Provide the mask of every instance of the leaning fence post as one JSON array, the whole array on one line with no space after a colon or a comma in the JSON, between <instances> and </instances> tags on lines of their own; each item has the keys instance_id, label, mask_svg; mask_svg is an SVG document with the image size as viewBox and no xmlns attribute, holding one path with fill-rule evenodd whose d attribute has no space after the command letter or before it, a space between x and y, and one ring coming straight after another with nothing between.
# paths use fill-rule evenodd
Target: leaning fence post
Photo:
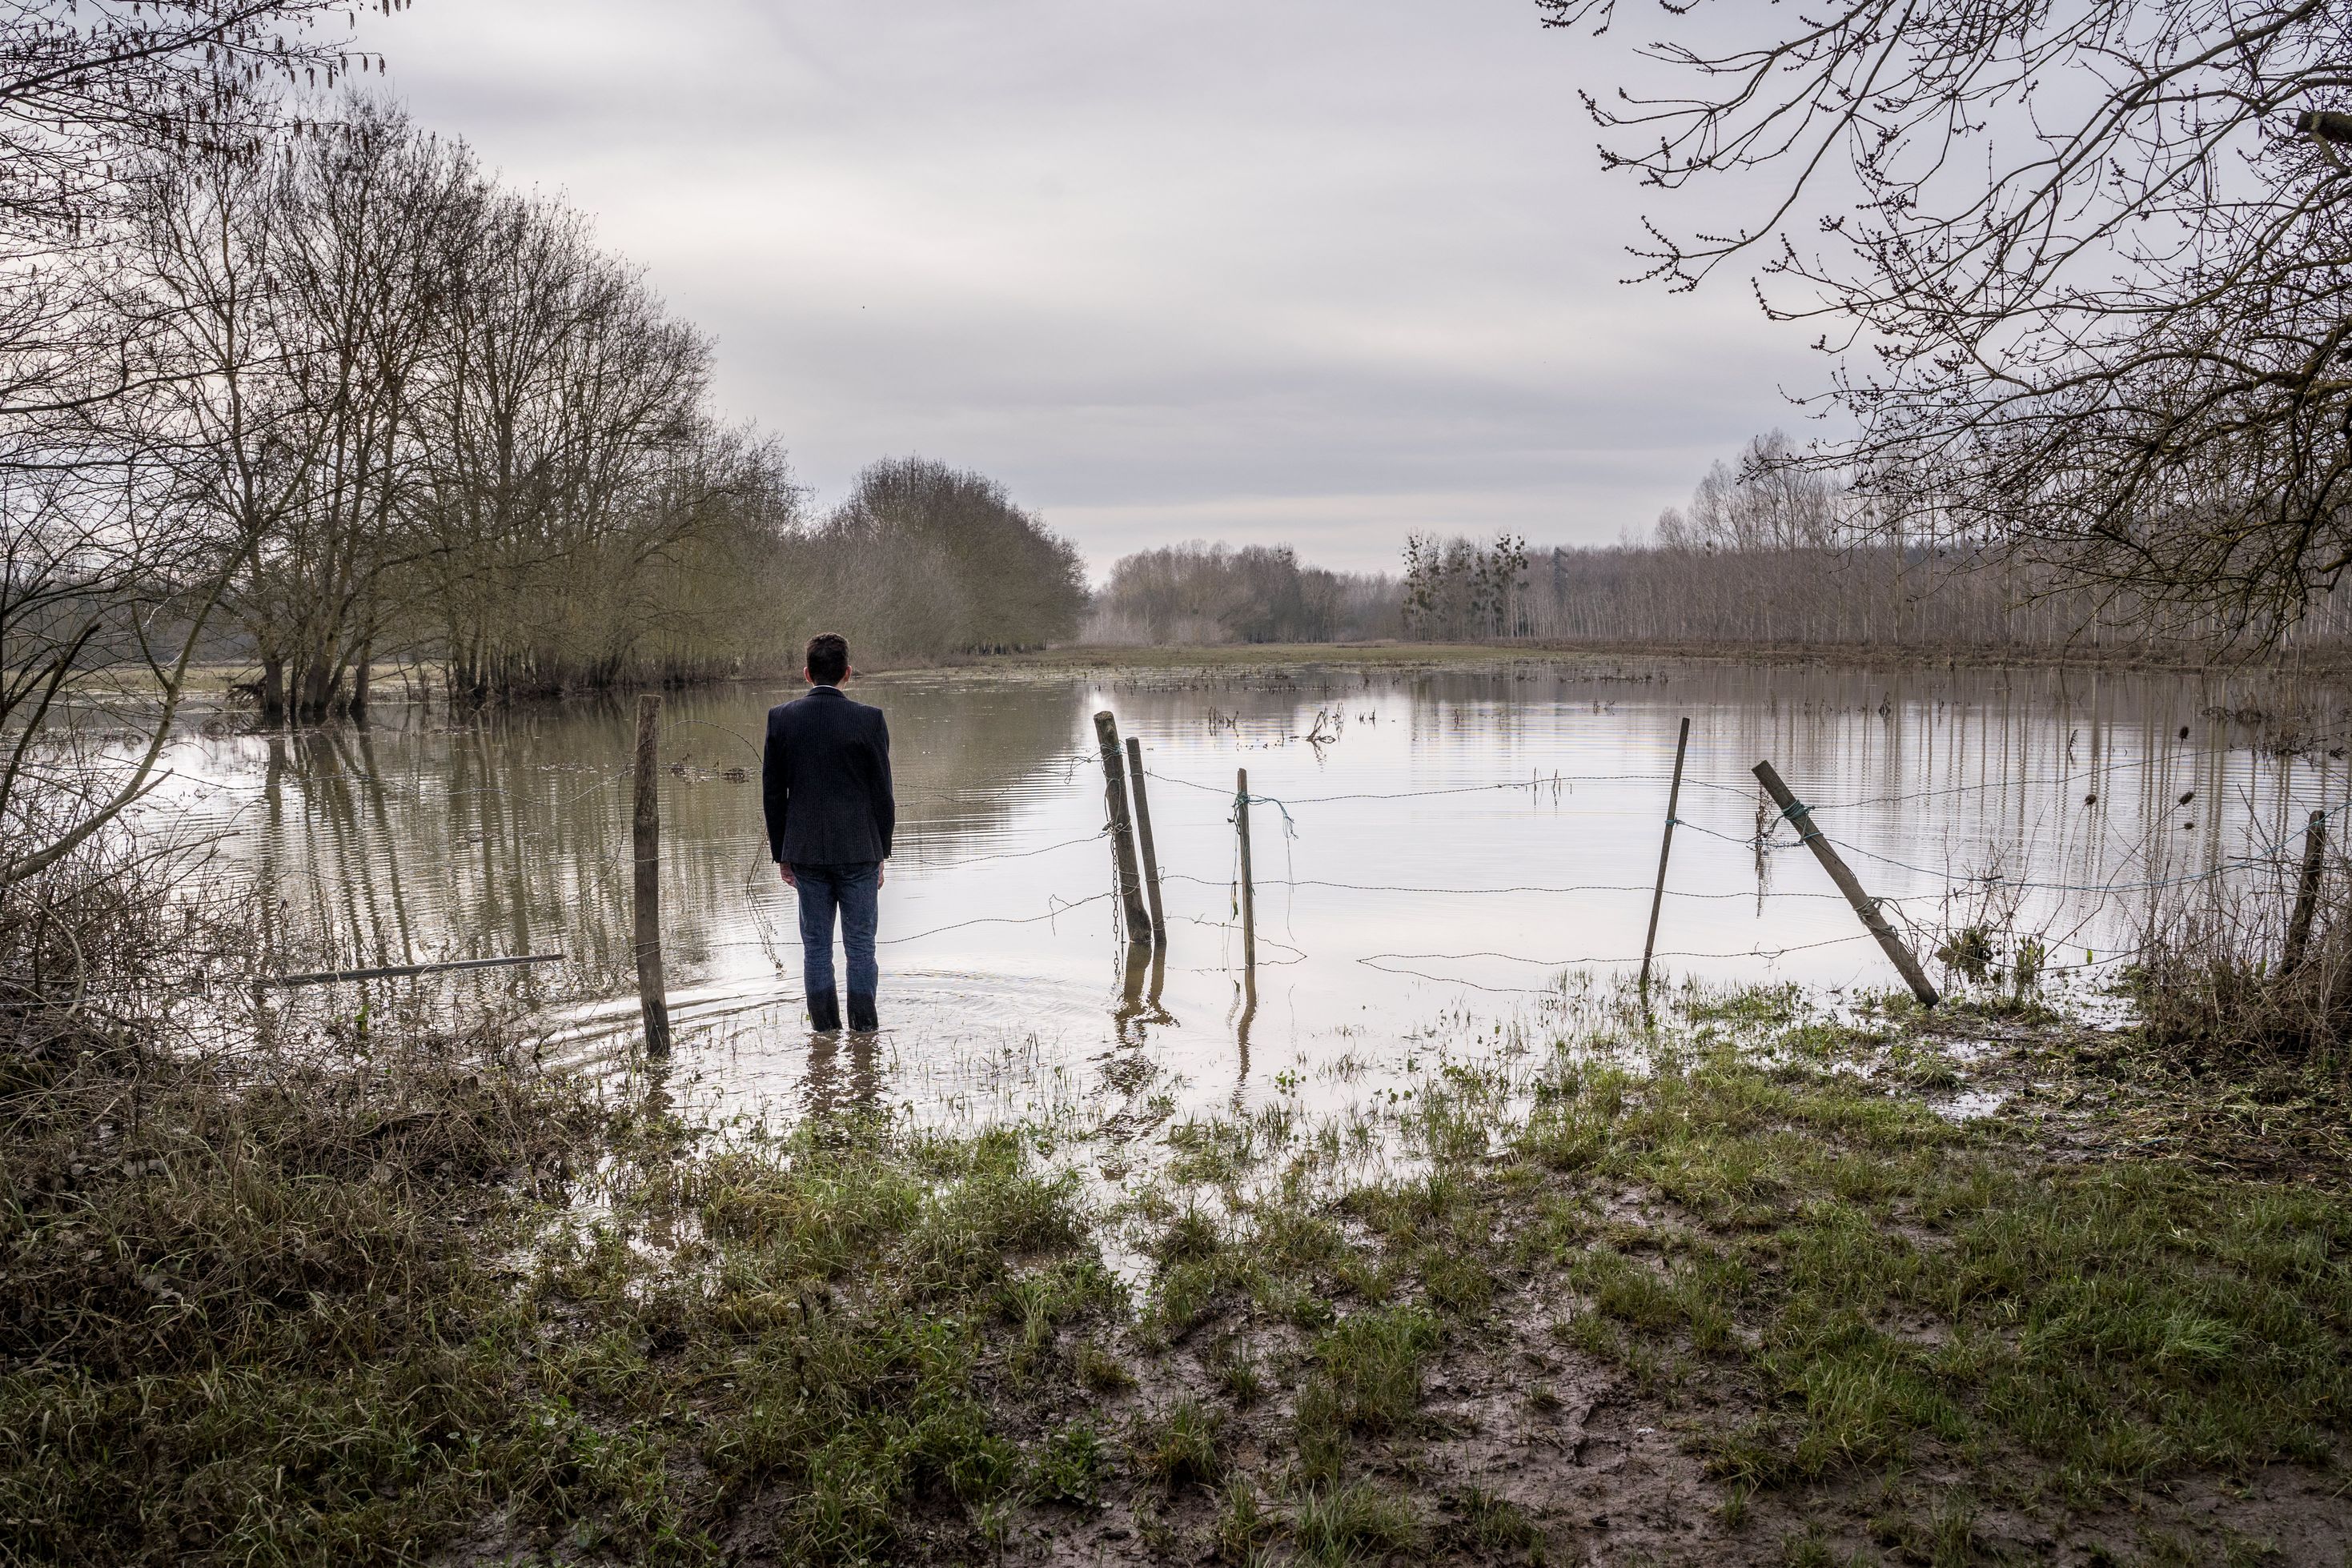
<instances>
[{"instance_id":1,"label":"leaning fence post","mask_svg":"<svg viewBox=\"0 0 2352 1568\"><path fill-rule=\"evenodd\" d=\"M1142 900L1128 805L1124 762L1114 716L1107 710L1094 716L1105 777L1106 797L1118 889L1125 911L1129 941L1139 944L1151 938L1154 925Z\"/></svg>"},{"instance_id":2,"label":"leaning fence post","mask_svg":"<svg viewBox=\"0 0 2352 1568\"><path fill-rule=\"evenodd\" d=\"M2282 978L2299 968L2305 958L2322 881L2326 839L2326 811L2315 810L2309 814L2305 832L2305 848L2297 895L2288 927L2285 950L2280 971Z\"/></svg>"},{"instance_id":3,"label":"leaning fence post","mask_svg":"<svg viewBox=\"0 0 2352 1568\"><path fill-rule=\"evenodd\" d=\"M1145 776L1139 739L1129 736L1125 743L1129 765L1129 780L1133 800L1137 838L1140 852L1154 945L1164 947L1166 940L1160 872L1145 782Z\"/></svg>"},{"instance_id":4,"label":"leaning fence post","mask_svg":"<svg viewBox=\"0 0 2352 1568\"><path fill-rule=\"evenodd\" d=\"M1812 852L1924 1007L1935 1006L1940 998L1920 965L1832 846L1810 821L1810 809L1799 802L1769 761L1759 761L1752 771L1780 810L1799 830L1801 839Z\"/></svg>"},{"instance_id":5,"label":"leaning fence post","mask_svg":"<svg viewBox=\"0 0 2352 1568\"><path fill-rule=\"evenodd\" d=\"M1255 941L1254 889L1251 862L1250 805L1246 770L1240 768L1237 771L1234 821L1237 827L1240 905L1243 929L1244 968L1254 993L1255 947Z\"/></svg>"},{"instance_id":6,"label":"leaning fence post","mask_svg":"<svg viewBox=\"0 0 2352 1568\"><path fill-rule=\"evenodd\" d=\"M659 931L659 832L657 765L657 735L662 696L646 693L639 697L635 757L633 832L635 857L634 913L634 946L646 1042L650 1056L667 1056L671 1044Z\"/></svg>"},{"instance_id":7,"label":"leaning fence post","mask_svg":"<svg viewBox=\"0 0 2352 1568\"><path fill-rule=\"evenodd\" d=\"M1639 983L1640 991L1645 996L1650 978L1654 942L1658 925L1684 769L1690 722L1686 715L1681 720L1654 899L1648 925Z\"/></svg>"}]
</instances>

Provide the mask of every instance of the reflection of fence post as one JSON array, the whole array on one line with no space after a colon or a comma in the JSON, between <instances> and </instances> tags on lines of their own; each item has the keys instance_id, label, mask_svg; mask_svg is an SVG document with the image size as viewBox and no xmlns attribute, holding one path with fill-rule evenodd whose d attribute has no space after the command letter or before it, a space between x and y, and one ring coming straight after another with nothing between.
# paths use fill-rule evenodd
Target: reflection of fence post
<instances>
[{"instance_id":1,"label":"reflection of fence post","mask_svg":"<svg viewBox=\"0 0 2352 1568\"><path fill-rule=\"evenodd\" d=\"M1690 724L1686 716L1681 721L1652 911L1650 915L1638 988L1645 995L1649 984L1654 944L1660 915L1683 774Z\"/></svg>"},{"instance_id":2,"label":"reflection of fence post","mask_svg":"<svg viewBox=\"0 0 2352 1568\"><path fill-rule=\"evenodd\" d=\"M652 1056L667 1056L671 1044L659 931L659 832L657 765L657 724L663 698L657 694L644 694L639 698L635 758L633 832L635 855L634 946L646 1048Z\"/></svg>"},{"instance_id":3,"label":"reflection of fence post","mask_svg":"<svg viewBox=\"0 0 2352 1568\"><path fill-rule=\"evenodd\" d=\"M1106 800L1113 844L1115 874L1125 912L1129 941L1139 944L1151 938L1154 926L1142 900L1128 803L1124 762L1114 716L1107 710L1094 716L1106 783Z\"/></svg>"},{"instance_id":4,"label":"reflection of fence post","mask_svg":"<svg viewBox=\"0 0 2352 1568\"><path fill-rule=\"evenodd\" d=\"M1141 749L1139 738L1129 737L1125 743L1129 765L1129 778L1154 944L1164 947L1167 939L1159 867L1146 788Z\"/></svg>"},{"instance_id":5,"label":"reflection of fence post","mask_svg":"<svg viewBox=\"0 0 2352 1568\"><path fill-rule=\"evenodd\" d=\"M1255 943L1254 891L1251 860L1249 797L1246 768L1237 769L1234 821L1237 828L1239 863L1239 884L1245 973L1254 986L1255 947Z\"/></svg>"},{"instance_id":6,"label":"reflection of fence post","mask_svg":"<svg viewBox=\"0 0 2352 1568\"><path fill-rule=\"evenodd\" d=\"M1144 997L1145 985L1156 950L1139 944L1130 944L1126 950L1120 1003L1114 1014L1115 1034L1121 1044L1142 1044L1143 1033L1140 1025L1146 1015Z\"/></svg>"},{"instance_id":7,"label":"reflection of fence post","mask_svg":"<svg viewBox=\"0 0 2352 1568\"><path fill-rule=\"evenodd\" d=\"M2287 932L2285 950L2280 971L2282 978L2299 968L2305 958L2323 875L2326 838L2326 813L2316 810L2309 814L2305 832L2306 842L2298 891Z\"/></svg>"},{"instance_id":8,"label":"reflection of fence post","mask_svg":"<svg viewBox=\"0 0 2352 1568\"><path fill-rule=\"evenodd\" d=\"M1940 998L1916 958L1832 845L1811 822L1809 809L1799 802L1769 761L1759 761L1752 771L1784 815L1797 827L1804 842L1812 852L1924 1007L1935 1006Z\"/></svg>"}]
</instances>

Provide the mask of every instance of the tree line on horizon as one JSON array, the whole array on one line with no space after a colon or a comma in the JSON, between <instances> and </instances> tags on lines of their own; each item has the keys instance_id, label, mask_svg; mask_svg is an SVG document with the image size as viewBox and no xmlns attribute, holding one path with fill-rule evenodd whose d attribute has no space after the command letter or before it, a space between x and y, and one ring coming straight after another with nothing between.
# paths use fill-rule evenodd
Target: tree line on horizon
<instances>
[{"instance_id":1,"label":"tree line on horizon","mask_svg":"<svg viewBox=\"0 0 2352 1568\"><path fill-rule=\"evenodd\" d=\"M1290 548L1192 543L1137 552L1116 562L1086 622L1086 640L1112 644L1330 643L1385 640L1995 648L2002 646L2152 651L2217 650L2239 643L2245 624L2226 607L2086 580L2004 548L2001 539L1890 536L1853 486L1796 461L1787 437L1777 431L1752 439L1735 460L1714 463L1685 507L1667 507L1646 538L1598 546L1530 547L1523 535L1409 534L1395 573L1338 573L1303 564ZM2352 606L2334 593L2320 595L2275 641L2287 648L2337 643L2352 634Z\"/></svg>"}]
</instances>

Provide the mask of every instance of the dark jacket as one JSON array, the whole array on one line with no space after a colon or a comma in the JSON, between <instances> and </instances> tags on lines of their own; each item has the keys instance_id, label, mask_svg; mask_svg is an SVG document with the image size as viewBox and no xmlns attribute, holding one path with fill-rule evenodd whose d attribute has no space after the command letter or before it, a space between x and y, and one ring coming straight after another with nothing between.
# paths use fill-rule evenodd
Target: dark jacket
<instances>
[{"instance_id":1,"label":"dark jacket","mask_svg":"<svg viewBox=\"0 0 2352 1568\"><path fill-rule=\"evenodd\" d=\"M818 686L796 700L772 707L768 716L762 774L764 813L772 858L780 862L828 866L886 861L891 853L895 818L887 724L880 709L853 701L833 687Z\"/></svg>"}]
</instances>

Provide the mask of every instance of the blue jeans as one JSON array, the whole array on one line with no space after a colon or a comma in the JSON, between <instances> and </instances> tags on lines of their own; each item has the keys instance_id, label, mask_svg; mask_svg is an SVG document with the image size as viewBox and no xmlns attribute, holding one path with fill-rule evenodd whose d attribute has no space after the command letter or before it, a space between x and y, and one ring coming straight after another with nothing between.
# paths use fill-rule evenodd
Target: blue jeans
<instances>
[{"instance_id":1,"label":"blue jeans","mask_svg":"<svg viewBox=\"0 0 2352 1568\"><path fill-rule=\"evenodd\" d=\"M878 986L876 938L878 921L879 862L835 865L794 864L800 928L803 950L804 989L809 998L835 992L832 946L835 915L837 910L846 959L848 994L872 998Z\"/></svg>"}]
</instances>

